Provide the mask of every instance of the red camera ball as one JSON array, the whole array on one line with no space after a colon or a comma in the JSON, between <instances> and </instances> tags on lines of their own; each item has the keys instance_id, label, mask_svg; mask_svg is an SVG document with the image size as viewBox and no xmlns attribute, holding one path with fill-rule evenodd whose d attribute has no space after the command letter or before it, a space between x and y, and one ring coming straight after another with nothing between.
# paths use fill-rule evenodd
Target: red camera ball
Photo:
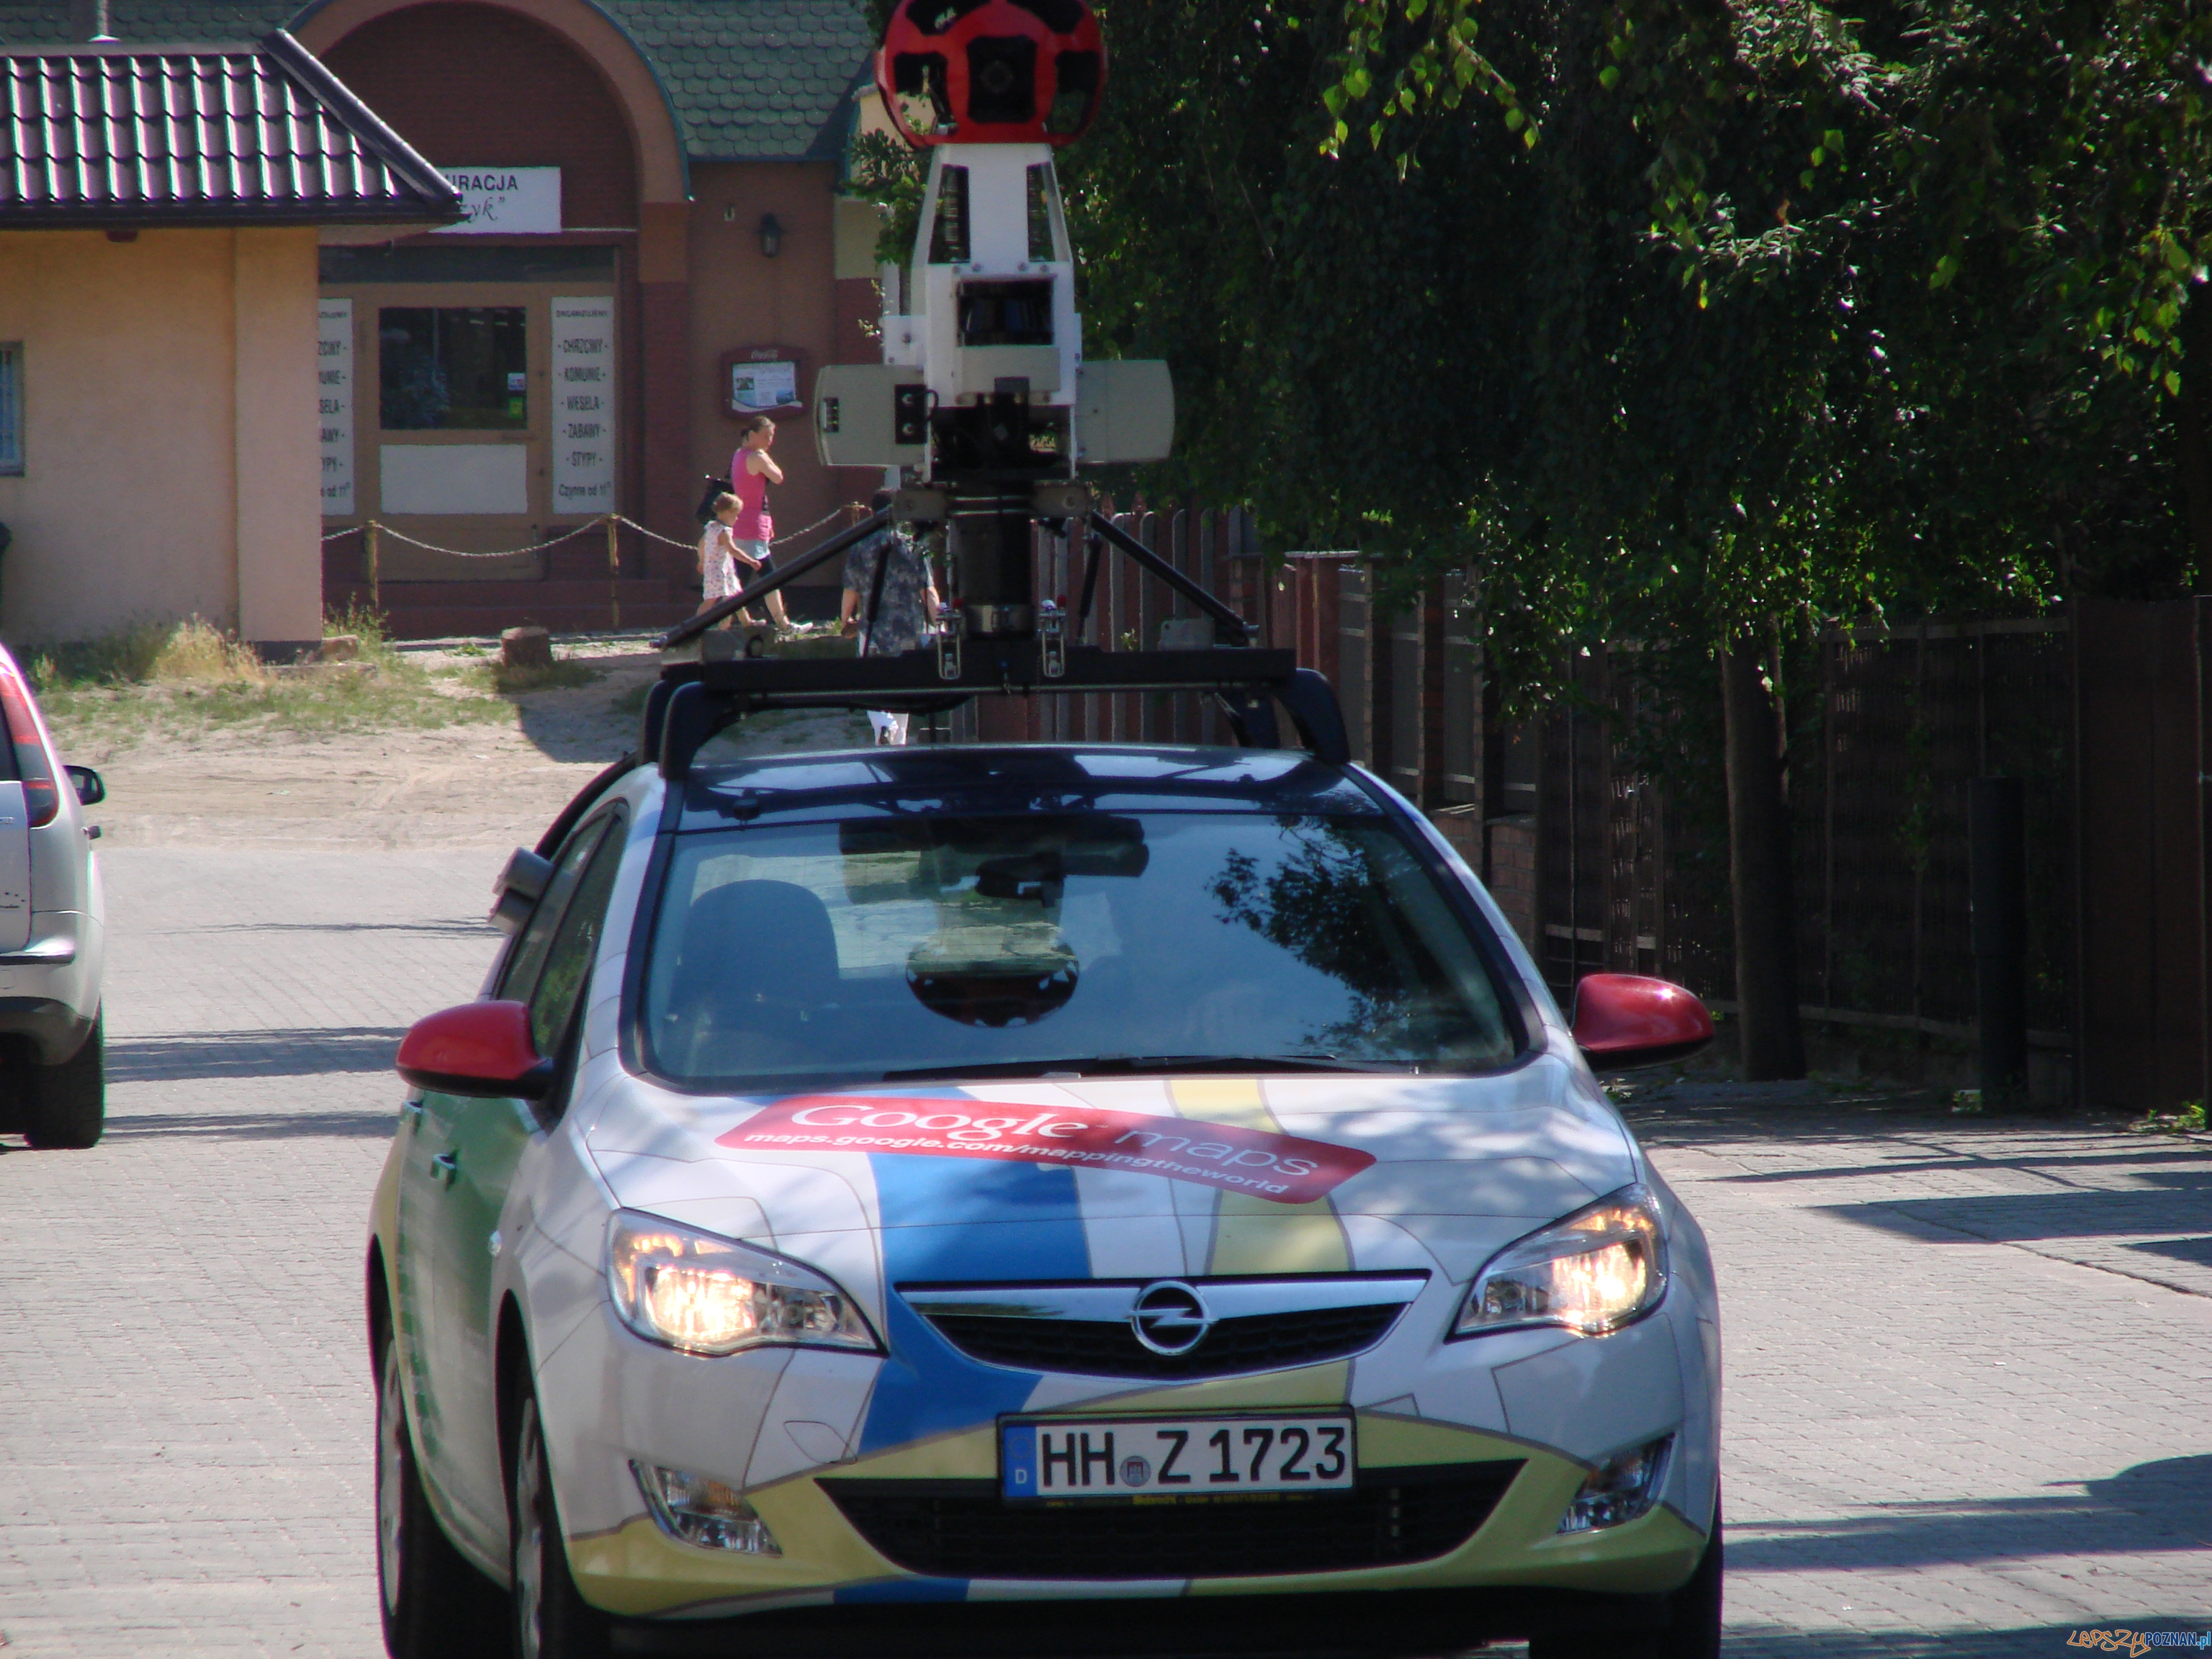
<instances>
[{"instance_id":1,"label":"red camera ball","mask_svg":"<svg viewBox=\"0 0 2212 1659\"><path fill-rule=\"evenodd\" d=\"M1087 130L1097 111L1105 79L1106 55L1097 21L1084 0L900 0L876 57L876 83L900 132L915 146L956 143L1068 143Z\"/></svg>"}]
</instances>

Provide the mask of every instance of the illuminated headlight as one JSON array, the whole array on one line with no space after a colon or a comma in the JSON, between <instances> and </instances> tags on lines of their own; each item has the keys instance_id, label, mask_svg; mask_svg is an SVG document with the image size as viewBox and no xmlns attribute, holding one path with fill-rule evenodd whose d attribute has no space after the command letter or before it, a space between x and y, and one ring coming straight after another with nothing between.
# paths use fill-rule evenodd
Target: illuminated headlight
<instances>
[{"instance_id":1,"label":"illuminated headlight","mask_svg":"<svg viewBox=\"0 0 2212 1659\"><path fill-rule=\"evenodd\" d=\"M757 1555L779 1556L782 1553L766 1525L738 1489L703 1476L632 1461L630 1468L655 1521L670 1536L700 1547Z\"/></svg>"},{"instance_id":2,"label":"illuminated headlight","mask_svg":"<svg viewBox=\"0 0 2212 1659\"><path fill-rule=\"evenodd\" d=\"M1667 1257L1663 1230L1650 1193L1633 1184L1505 1248L1479 1273L1453 1329L1455 1338L1530 1326L1561 1326L1589 1335L1618 1330L1656 1307L1667 1285Z\"/></svg>"},{"instance_id":3,"label":"illuminated headlight","mask_svg":"<svg viewBox=\"0 0 2212 1659\"><path fill-rule=\"evenodd\" d=\"M1603 1462L1588 1476L1556 1528L1559 1534L1573 1534L1618 1526L1646 1514L1656 1499L1674 1437L1669 1435L1625 1451Z\"/></svg>"},{"instance_id":4,"label":"illuminated headlight","mask_svg":"<svg viewBox=\"0 0 2212 1659\"><path fill-rule=\"evenodd\" d=\"M608 1231L606 1273L615 1308L626 1324L643 1338L690 1352L720 1356L764 1345L832 1346L878 1351L875 1336L848 1295L830 1279L795 1262L759 1249L642 1213L623 1211L612 1216Z\"/></svg>"}]
</instances>

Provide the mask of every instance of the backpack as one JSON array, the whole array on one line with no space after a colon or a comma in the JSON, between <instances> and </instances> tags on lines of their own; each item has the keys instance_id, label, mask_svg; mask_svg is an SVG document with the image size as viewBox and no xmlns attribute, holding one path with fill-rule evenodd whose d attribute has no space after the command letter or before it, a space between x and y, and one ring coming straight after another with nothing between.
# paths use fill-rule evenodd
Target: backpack
<instances>
[{"instance_id":1,"label":"backpack","mask_svg":"<svg viewBox=\"0 0 2212 1659\"><path fill-rule=\"evenodd\" d=\"M720 495L732 493L729 480L709 475L704 480L705 488L695 512L695 517L702 529L714 519L714 502Z\"/></svg>"}]
</instances>

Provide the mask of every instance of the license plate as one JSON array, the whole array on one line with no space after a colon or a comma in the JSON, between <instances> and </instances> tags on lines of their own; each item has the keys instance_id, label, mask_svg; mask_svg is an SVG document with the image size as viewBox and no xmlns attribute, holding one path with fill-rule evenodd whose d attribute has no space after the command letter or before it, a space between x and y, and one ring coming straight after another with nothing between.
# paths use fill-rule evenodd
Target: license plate
<instances>
[{"instance_id":1,"label":"license plate","mask_svg":"<svg viewBox=\"0 0 2212 1659\"><path fill-rule=\"evenodd\" d=\"M1343 1414L1273 1414L1167 1419L1055 1418L1004 1421L1001 1425L1001 1490L1006 1499L1123 1499L1210 1497L1343 1491L1353 1486L1356 1462L1352 1418Z\"/></svg>"}]
</instances>

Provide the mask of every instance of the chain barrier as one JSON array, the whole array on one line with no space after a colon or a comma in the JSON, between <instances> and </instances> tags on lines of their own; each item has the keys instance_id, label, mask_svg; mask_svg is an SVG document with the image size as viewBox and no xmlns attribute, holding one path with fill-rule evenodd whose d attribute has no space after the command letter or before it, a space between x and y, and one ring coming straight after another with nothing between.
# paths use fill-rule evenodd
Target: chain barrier
<instances>
[{"instance_id":1,"label":"chain barrier","mask_svg":"<svg viewBox=\"0 0 2212 1659\"><path fill-rule=\"evenodd\" d=\"M370 592L370 608L380 611L380 541L386 538L441 556L472 559L501 559L544 551L603 527L605 533L608 563L610 626L621 627L619 597L620 566L618 530L625 527L649 540L690 552L697 544L668 538L619 514L609 513L550 540L517 548L495 551L457 550L441 547L400 532L372 519L360 525L324 534L319 540L324 544L356 533L363 537L364 575ZM840 506L807 526L772 540L770 547L780 547L808 536L849 512L848 507Z\"/></svg>"},{"instance_id":2,"label":"chain barrier","mask_svg":"<svg viewBox=\"0 0 2212 1659\"><path fill-rule=\"evenodd\" d=\"M547 550L611 524L627 528L653 542L685 550L695 550L697 544L665 536L635 521L618 514L606 514L550 540L506 550L478 550L452 549L422 541L374 520L325 534L319 539L325 544L374 530L380 536L443 556L477 559L509 558ZM774 539L770 547L780 547L808 536L849 512L848 507L841 506L805 527Z\"/></svg>"}]
</instances>

